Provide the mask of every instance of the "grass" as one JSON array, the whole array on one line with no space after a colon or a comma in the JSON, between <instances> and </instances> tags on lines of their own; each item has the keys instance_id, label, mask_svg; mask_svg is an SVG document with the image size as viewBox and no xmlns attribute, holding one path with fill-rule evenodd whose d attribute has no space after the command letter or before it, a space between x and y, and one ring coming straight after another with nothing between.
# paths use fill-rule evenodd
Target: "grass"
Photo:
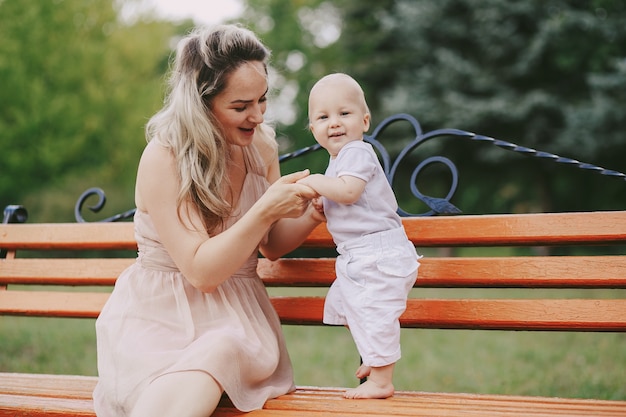
<instances>
[{"instance_id":1,"label":"grass","mask_svg":"<svg viewBox=\"0 0 626 417\"><path fill-rule=\"evenodd\" d=\"M397 389L437 392L457 392L611 399L626 400L626 334L606 333L534 332L512 332L405 329L402 333L402 358L395 369L395 384ZM285 333L294 365L296 381L299 385L352 386L358 383L353 374L358 365L359 356L346 329L285 326Z\"/></svg>"},{"instance_id":2,"label":"grass","mask_svg":"<svg viewBox=\"0 0 626 417\"><path fill-rule=\"evenodd\" d=\"M626 400L626 333L519 332L402 329L403 356L396 366L395 383L397 389L439 392L459 392L611 399ZM0 316L0 372L22 372L97 375L96 361L94 319L66 319ZM353 374L358 365L359 357L348 331L341 327L283 326L294 368L297 385L353 386L358 383Z\"/></svg>"}]
</instances>

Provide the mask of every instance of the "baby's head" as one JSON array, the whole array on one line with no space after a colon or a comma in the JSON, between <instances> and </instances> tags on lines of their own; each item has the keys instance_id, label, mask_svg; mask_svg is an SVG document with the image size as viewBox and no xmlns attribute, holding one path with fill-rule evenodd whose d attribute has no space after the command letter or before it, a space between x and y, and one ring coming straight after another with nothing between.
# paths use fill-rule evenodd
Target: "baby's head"
<instances>
[{"instance_id":1,"label":"baby's head","mask_svg":"<svg viewBox=\"0 0 626 417\"><path fill-rule=\"evenodd\" d=\"M341 73L334 73L321 78L312 88L309 97L309 126L317 142L327 149L331 156L335 157L339 151L346 143L357 140L362 140L364 132L369 129L370 121L370 115L363 91L359 84L349 75Z\"/></svg>"}]
</instances>

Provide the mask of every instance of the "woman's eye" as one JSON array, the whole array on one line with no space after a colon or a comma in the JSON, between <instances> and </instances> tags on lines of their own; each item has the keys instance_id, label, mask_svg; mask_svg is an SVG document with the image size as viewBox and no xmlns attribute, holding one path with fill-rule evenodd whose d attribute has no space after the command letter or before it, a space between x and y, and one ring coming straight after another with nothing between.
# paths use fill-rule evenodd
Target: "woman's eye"
<instances>
[{"instance_id":1,"label":"woman's eye","mask_svg":"<svg viewBox=\"0 0 626 417\"><path fill-rule=\"evenodd\" d=\"M236 108L234 109L238 112L244 112L246 109L246 107L238 107L240 108Z\"/></svg>"}]
</instances>

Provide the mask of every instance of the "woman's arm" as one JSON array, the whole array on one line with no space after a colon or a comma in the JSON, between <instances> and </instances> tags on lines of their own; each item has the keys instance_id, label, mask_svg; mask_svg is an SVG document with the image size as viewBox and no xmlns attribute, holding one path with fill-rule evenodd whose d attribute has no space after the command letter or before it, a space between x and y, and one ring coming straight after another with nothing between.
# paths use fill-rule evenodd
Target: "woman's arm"
<instances>
[{"instance_id":1,"label":"woman's arm","mask_svg":"<svg viewBox=\"0 0 626 417\"><path fill-rule=\"evenodd\" d=\"M183 206L180 219L177 212L176 199L179 185L173 155L165 148L151 141L146 148L140 162L137 178L136 197L137 208L149 213L162 243L180 270L189 282L201 291L210 292L237 271L253 252L270 227L282 217L299 217L307 210L310 200L315 194L309 187L294 183L299 179L309 173L297 173L278 179L240 220L223 232L210 237L204 229L200 216L191 206Z\"/></svg>"},{"instance_id":2,"label":"woman's arm","mask_svg":"<svg viewBox=\"0 0 626 417\"><path fill-rule=\"evenodd\" d=\"M325 220L323 216L310 204L306 212L301 216L297 218L283 218L276 222L269 233L267 242L261 245L260 250L263 255L270 260L274 260L287 253L297 248L302 243L315 227Z\"/></svg>"},{"instance_id":3,"label":"woman's arm","mask_svg":"<svg viewBox=\"0 0 626 417\"><path fill-rule=\"evenodd\" d=\"M283 218L277 221L271 228L267 241L262 243L260 247L260 252L268 259L274 260L287 253L297 248L306 238L315 227L325 220L323 214L318 212L311 203L307 210L302 216L295 218ZM276 157L269 157L270 163L269 163L267 179L271 184L280 179L280 167L276 153ZM306 173L308 176L308 169ZM312 193L313 191L309 188Z\"/></svg>"}]
</instances>

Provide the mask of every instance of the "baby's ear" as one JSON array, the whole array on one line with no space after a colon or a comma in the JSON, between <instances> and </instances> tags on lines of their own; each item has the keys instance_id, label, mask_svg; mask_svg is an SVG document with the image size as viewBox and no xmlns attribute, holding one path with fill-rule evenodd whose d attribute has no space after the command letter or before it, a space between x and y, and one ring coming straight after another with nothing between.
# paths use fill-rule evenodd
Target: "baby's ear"
<instances>
[{"instance_id":1,"label":"baby's ear","mask_svg":"<svg viewBox=\"0 0 626 417\"><path fill-rule=\"evenodd\" d=\"M364 130L362 131L366 132L368 131L370 127L370 123L371 117L370 113L365 113L363 121L364 123Z\"/></svg>"}]
</instances>

